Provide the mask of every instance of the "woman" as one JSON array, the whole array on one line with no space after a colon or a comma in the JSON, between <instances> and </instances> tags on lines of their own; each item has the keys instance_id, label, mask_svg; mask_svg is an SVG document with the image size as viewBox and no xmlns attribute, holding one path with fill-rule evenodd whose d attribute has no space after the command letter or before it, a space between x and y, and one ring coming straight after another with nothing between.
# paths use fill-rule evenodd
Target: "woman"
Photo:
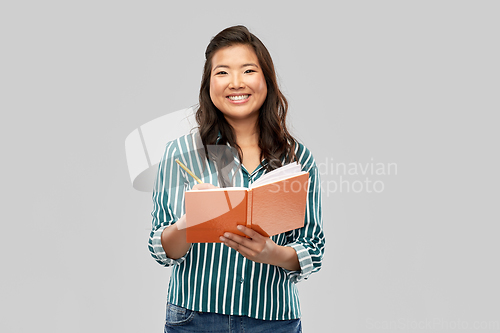
<instances>
[{"instance_id":1,"label":"woman","mask_svg":"<svg viewBox=\"0 0 500 333\"><path fill-rule=\"evenodd\" d=\"M300 308L296 283L320 269L324 250L321 208L321 197L319 173L312 154L289 134L286 127L287 101L279 90L271 56L261 41L242 26L233 26L222 31L212 39L205 53L206 58L196 117L199 127L196 133L184 136L167 144L164 157L160 164L154 194L153 226L149 242L149 248L153 257L163 266L174 266L169 286L165 332L227 332L240 328L250 332L301 332ZM309 186L304 227L268 238L242 225L240 230L250 238L242 237L232 233L221 234L221 243L186 243L184 191L222 186L248 186L267 172L297 160L303 171L309 172ZM177 157L205 183L199 185L174 162ZM235 156L219 152L214 147L233 147ZM233 165L229 172L223 165Z\"/></svg>"}]
</instances>

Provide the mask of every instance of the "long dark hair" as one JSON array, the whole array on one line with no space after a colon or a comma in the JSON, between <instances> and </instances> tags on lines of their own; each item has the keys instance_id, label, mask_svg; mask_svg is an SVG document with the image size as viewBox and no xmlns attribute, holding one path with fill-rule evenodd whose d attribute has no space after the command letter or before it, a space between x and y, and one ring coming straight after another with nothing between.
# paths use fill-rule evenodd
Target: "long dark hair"
<instances>
[{"instance_id":1,"label":"long dark hair","mask_svg":"<svg viewBox=\"0 0 500 333\"><path fill-rule=\"evenodd\" d=\"M286 164L298 159L295 155L295 140L288 131L286 125L286 117L288 109L288 102L279 89L273 62L269 52L262 42L244 26L239 25L224 29L211 39L205 53L206 59L201 84L199 98L199 105L196 115L196 120L199 126L199 132L206 152L206 146L216 144L219 131L221 136L218 144L227 144L236 148L241 162L243 158L242 150L237 144L233 128L226 120L223 114L213 103L210 97L210 82L212 67L212 58L217 51L222 48L235 45L248 45L253 49L257 57L265 78L267 86L267 96L259 112L258 122L259 136L259 147L261 151L260 161L264 158L267 160L266 170L270 171L282 165L281 161L283 158Z\"/></svg>"}]
</instances>

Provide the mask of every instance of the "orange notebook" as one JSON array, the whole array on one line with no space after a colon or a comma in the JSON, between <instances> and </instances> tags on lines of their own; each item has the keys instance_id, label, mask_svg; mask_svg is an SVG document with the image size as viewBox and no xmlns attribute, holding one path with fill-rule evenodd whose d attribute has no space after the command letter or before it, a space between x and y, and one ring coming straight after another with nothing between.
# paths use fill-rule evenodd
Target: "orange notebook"
<instances>
[{"instance_id":1,"label":"orange notebook","mask_svg":"<svg viewBox=\"0 0 500 333\"><path fill-rule=\"evenodd\" d=\"M271 171L252 184L250 188L235 187L204 190L193 190L185 192L186 224L186 235L187 241L192 243L213 242L220 242L219 238L225 232L230 232L244 236L235 226L244 225L266 236L270 236L303 227L304 223L306 203L309 181L308 172L300 171L300 167L296 162Z\"/></svg>"}]
</instances>

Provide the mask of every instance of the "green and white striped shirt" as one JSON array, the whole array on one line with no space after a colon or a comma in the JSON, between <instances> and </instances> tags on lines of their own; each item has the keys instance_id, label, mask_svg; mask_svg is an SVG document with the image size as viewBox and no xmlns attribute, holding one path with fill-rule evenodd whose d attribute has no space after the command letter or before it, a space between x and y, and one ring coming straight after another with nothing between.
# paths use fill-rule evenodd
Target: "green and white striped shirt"
<instances>
[{"instance_id":1,"label":"green and white striped shirt","mask_svg":"<svg viewBox=\"0 0 500 333\"><path fill-rule=\"evenodd\" d=\"M301 312L296 282L307 279L311 273L318 271L321 267L325 243L322 220L320 178L317 166L310 151L301 144L297 142L295 152L302 170L309 172L309 184L304 227L271 237L276 244L291 247L296 250L301 267L301 271L290 271L273 265L257 263L247 259L234 250L221 243L193 243L185 256L176 260L167 257L161 244L161 233L167 227L173 224L185 213L184 200L184 192L195 185L196 181L174 162L177 157L204 182L219 186L218 175L214 161L199 157L199 134L196 132L167 143L163 158L160 162L153 195L152 228L149 240L149 250L156 261L165 267L174 266L170 280L167 300L171 303L196 311L235 315L242 315L265 320L287 320L300 318ZM247 187L267 172L261 165L250 174L235 156L238 168L233 174L233 186Z\"/></svg>"}]
</instances>

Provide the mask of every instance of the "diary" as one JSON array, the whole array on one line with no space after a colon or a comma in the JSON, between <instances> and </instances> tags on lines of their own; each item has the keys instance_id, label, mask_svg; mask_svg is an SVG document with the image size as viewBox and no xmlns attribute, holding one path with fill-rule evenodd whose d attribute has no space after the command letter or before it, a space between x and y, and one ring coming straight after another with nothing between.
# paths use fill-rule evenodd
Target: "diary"
<instances>
[{"instance_id":1,"label":"diary","mask_svg":"<svg viewBox=\"0 0 500 333\"><path fill-rule=\"evenodd\" d=\"M295 162L273 170L261 177L247 188L241 187L235 187L186 191L185 196L186 222L186 240L191 243L214 242L220 242L220 238L226 231L245 236L237 229L237 225L244 225L256 231L265 236L270 236L303 227L304 223L306 204L309 182L309 176L307 172L300 170L300 165Z\"/></svg>"}]
</instances>

